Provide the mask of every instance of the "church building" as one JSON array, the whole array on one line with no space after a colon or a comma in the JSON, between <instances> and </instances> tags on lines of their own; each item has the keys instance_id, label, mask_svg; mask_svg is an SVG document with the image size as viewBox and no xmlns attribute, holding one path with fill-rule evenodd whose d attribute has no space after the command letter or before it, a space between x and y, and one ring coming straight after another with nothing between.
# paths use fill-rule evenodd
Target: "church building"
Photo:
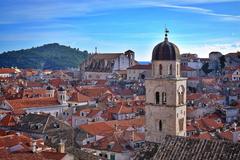
<instances>
[{"instance_id":1,"label":"church building","mask_svg":"<svg viewBox=\"0 0 240 160\"><path fill-rule=\"evenodd\" d=\"M81 79L90 80L105 80L109 78L114 74L120 75L124 80L127 76L127 68L132 66L136 64L135 58L134 57L135 53L133 51L129 50L123 53L97 53L97 50L94 54L90 54L88 58L80 64L80 69Z\"/></svg>"},{"instance_id":2,"label":"church building","mask_svg":"<svg viewBox=\"0 0 240 160\"><path fill-rule=\"evenodd\" d=\"M174 43L169 42L168 37L168 30L166 30L165 38L164 41L156 45L153 50L152 55L152 73L151 77L145 80L146 94L146 133L145 137L146 141L151 142L159 143L166 135L181 136L186 136L186 78L180 77L180 53L178 48Z\"/></svg>"}]
</instances>

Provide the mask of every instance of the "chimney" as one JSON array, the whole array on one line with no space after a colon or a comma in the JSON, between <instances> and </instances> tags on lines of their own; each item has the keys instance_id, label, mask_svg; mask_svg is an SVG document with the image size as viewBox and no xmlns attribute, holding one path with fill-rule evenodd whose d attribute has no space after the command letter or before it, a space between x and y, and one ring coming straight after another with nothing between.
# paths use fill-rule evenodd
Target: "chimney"
<instances>
[{"instance_id":1,"label":"chimney","mask_svg":"<svg viewBox=\"0 0 240 160\"><path fill-rule=\"evenodd\" d=\"M237 128L237 123L234 122L232 125L232 128L235 132Z\"/></svg>"},{"instance_id":2,"label":"chimney","mask_svg":"<svg viewBox=\"0 0 240 160\"><path fill-rule=\"evenodd\" d=\"M61 153L65 153L65 144L62 140L61 138L59 145L58 143L58 152Z\"/></svg>"},{"instance_id":3,"label":"chimney","mask_svg":"<svg viewBox=\"0 0 240 160\"><path fill-rule=\"evenodd\" d=\"M37 151L36 141L33 141L32 144L32 152L34 153L38 152Z\"/></svg>"},{"instance_id":4,"label":"chimney","mask_svg":"<svg viewBox=\"0 0 240 160\"><path fill-rule=\"evenodd\" d=\"M132 137L131 135L132 140L133 142L135 138L135 134L133 130L132 133Z\"/></svg>"},{"instance_id":5,"label":"chimney","mask_svg":"<svg viewBox=\"0 0 240 160\"><path fill-rule=\"evenodd\" d=\"M233 143L237 143L239 140L239 134L240 136L239 131L233 131L232 134L233 138L232 136L233 140Z\"/></svg>"}]
</instances>

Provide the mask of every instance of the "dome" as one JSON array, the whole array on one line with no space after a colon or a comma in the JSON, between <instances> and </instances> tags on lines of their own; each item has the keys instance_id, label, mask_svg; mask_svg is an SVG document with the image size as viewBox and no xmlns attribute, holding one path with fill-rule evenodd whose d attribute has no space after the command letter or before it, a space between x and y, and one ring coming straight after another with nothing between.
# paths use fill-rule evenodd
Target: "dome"
<instances>
[{"instance_id":1,"label":"dome","mask_svg":"<svg viewBox=\"0 0 240 160\"><path fill-rule=\"evenodd\" d=\"M62 87L61 87L57 90L60 91L64 91L66 90Z\"/></svg>"},{"instance_id":2,"label":"dome","mask_svg":"<svg viewBox=\"0 0 240 160\"><path fill-rule=\"evenodd\" d=\"M153 50L152 55L152 61L157 60L176 60L180 58L180 53L178 47L174 44L168 41L167 34L165 34L165 40L162 42L156 45Z\"/></svg>"},{"instance_id":3,"label":"dome","mask_svg":"<svg viewBox=\"0 0 240 160\"><path fill-rule=\"evenodd\" d=\"M45 89L48 90L52 90L54 89L50 86L49 86Z\"/></svg>"}]
</instances>

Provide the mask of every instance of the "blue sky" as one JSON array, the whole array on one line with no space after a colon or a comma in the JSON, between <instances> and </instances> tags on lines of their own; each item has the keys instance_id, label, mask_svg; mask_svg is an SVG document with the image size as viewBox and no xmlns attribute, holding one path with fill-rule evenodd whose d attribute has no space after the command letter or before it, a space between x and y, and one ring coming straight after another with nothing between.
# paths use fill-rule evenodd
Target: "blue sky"
<instances>
[{"instance_id":1,"label":"blue sky","mask_svg":"<svg viewBox=\"0 0 240 160\"><path fill-rule=\"evenodd\" d=\"M135 51L137 60L150 60L152 50L155 45L163 40L164 36L164 26L166 25L170 31L169 40L175 43L180 49L181 53L191 52L199 54L199 57L207 57L210 51L219 51L224 53L240 51L240 0L0 0L0 52L25 48L30 48L34 46L39 46L43 44L55 42L88 51L93 52L96 45L99 52L123 52L129 49Z\"/></svg>"}]
</instances>

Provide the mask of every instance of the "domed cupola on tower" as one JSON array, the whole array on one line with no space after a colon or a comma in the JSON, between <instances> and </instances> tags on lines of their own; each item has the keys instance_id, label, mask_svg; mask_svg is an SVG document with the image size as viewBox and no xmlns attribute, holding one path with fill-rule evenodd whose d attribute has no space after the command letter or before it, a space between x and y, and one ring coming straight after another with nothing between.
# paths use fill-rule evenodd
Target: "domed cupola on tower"
<instances>
[{"instance_id":1,"label":"domed cupola on tower","mask_svg":"<svg viewBox=\"0 0 240 160\"><path fill-rule=\"evenodd\" d=\"M153 50L152 55L152 73L153 77L157 78L158 77L176 77L180 76L180 52L177 46L173 43L169 42L168 38L168 34L169 32L166 28L165 33L165 37L164 41L156 45Z\"/></svg>"},{"instance_id":2,"label":"domed cupola on tower","mask_svg":"<svg viewBox=\"0 0 240 160\"><path fill-rule=\"evenodd\" d=\"M146 125L145 139L146 141L158 143L163 141L166 135L182 136L186 136L186 81L187 79L180 76L180 53L178 47L172 43L168 41L168 31L166 28L165 33L165 40L161 43L154 47L152 55L152 76L146 79L145 80L146 95L145 108L145 127Z\"/></svg>"},{"instance_id":3,"label":"domed cupola on tower","mask_svg":"<svg viewBox=\"0 0 240 160\"><path fill-rule=\"evenodd\" d=\"M168 41L167 34L166 35L165 40L162 42L156 45L153 50L152 55L152 61L157 60L176 60L180 58L180 53L178 48L175 44Z\"/></svg>"}]
</instances>

